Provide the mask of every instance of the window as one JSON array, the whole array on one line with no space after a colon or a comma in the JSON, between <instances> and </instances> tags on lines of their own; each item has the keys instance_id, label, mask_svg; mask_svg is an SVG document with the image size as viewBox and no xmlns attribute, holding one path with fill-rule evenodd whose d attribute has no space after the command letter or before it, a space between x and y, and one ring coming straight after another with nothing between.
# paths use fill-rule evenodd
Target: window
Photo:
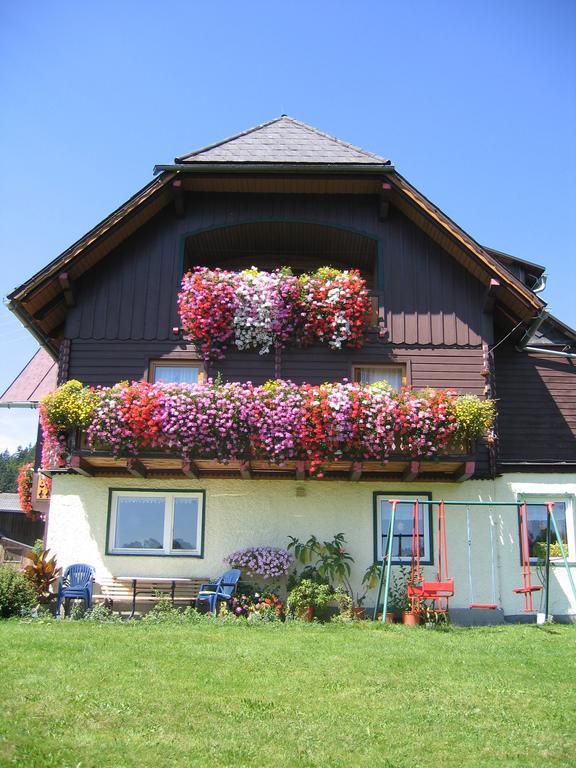
<instances>
[{"instance_id":1,"label":"window","mask_svg":"<svg viewBox=\"0 0 576 768\"><path fill-rule=\"evenodd\" d=\"M411 561L412 547L413 512L413 501L400 501L396 508L395 524L393 534L393 565ZM381 561L386 550L391 511L391 505L388 499L397 498L407 494L400 494L392 491L385 494L379 493L375 494L374 512L375 516L375 555L376 561ZM411 500L417 499L422 502L419 506L420 538L420 552L421 562L425 564L432 564L432 543L431 528L432 505L427 503L431 498L431 494L408 494Z\"/></svg>"},{"instance_id":2,"label":"window","mask_svg":"<svg viewBox=\"0 0 576 768\"><path fill-rule=\"evenodd\" d=\"M113 490L110 497L108 548L108 554L155 555L172 555L203 556L203 541L204 492L166 492Z\"/></svg>"},{"instance_id":3,"label":"window","mask_svg":"<svg viewBox=\"0 0 576 768\"><path fill-rule=\"evenodd\" d=\"M545 557L546 547L547 513L546 501L555 501L553 510L566 555L573 554L573 547L569 547L570 540L574 538L572 511L572 505L568 499L541 498L537 499L533 498L526 498L528 515L528 535L530 556L533 561ZM551 544L551 558L561 557L561 553L553 526L551 526L550 540Z\"/></svg>"},{"instance_id":4,"label":"window","mask_svg":"<svg viewBox=\"0 0 576 768\"><path fill-rule=\"evenodd\" d=\"M354 381L362 384L372 384L380 382L387 382L394 390L399 390L406 385L406 369L404 365L376 365L372 366L355 366L353 370L353 377Z\"/></svg>"},{"instance_id":5,"label":"window","mask_svg":"<svg viewBox=\"0 0 576 768\"><path fill-rule=\"evenodd\" d=\"M164 383L181 383L194 385L204 380L204 366L199 362L172 360L166 361L151 361L150 366L150 380L155 383L160 381Z\"/></svg>"}]
</instances>

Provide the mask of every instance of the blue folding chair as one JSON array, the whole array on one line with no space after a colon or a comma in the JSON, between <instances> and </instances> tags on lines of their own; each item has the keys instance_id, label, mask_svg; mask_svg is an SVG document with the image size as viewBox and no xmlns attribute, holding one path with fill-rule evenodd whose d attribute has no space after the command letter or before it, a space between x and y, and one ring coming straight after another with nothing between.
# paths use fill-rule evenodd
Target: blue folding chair
<instances>
[{"instance_id":1,"label":"blue folding chair","mask_svg":"<svg viewBox=\"0 0 576 768\"><path fill-rule=\"evenodd\" d=\"M59 616L62 603L66 599L70 598L83 599L87 610L91 607L92 602L93 584L95 577L95 570L92 566L85 564L79 563L68 566L59 581L56 615Z\"/></svg>"},{"instance_id":2,"label":"blue folding chair","mask_svg":"<svg viewBox=\"0 0 576 768\"><path fill-rule=\"evenodd\" d=\"M196 606L204 602L208 603L210 612L215 613L218 605L218 601L229 602L235 592L241 573L239 569L233 569L226 572L213 584L202 584L196 600Z\"/></svg>"}]
</instances>

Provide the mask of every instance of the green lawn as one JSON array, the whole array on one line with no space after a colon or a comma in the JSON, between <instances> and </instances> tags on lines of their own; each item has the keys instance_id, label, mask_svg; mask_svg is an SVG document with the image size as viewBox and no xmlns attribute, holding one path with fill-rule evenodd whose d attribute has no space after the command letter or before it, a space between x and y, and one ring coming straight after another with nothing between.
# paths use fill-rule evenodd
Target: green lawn
<instances>
[{"instance_id":1,"label":"green lawn","mask_svg":"<svg viewBox=\"0 0 576 768\"><path fill-rule=\"evenodd\" d=\"M442 631L397 627L267 625L253 626L94 624L86 622L28 623L0 621L1 676L0 764L35 767L212 766L388 766L567 766L576 764L576 626L524 626Z\"/></svg>"}]
</instances>

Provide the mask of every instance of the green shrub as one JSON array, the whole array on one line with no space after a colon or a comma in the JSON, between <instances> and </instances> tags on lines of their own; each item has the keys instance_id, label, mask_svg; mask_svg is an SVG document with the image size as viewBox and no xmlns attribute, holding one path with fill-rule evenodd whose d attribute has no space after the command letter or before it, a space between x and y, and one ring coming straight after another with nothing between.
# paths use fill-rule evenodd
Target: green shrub
<instances>
[{"instance_id":1,"label":"green shrub","mask_svg":"<svg viewBox=\"0 0 576 768\"><path fill-rule=\"evenodd\" d=\"M102 603L98 603L84 613L83 620L87 621L103 623L116 623L122 621L120 615L116 614L108 607Z\"/></svg>"},{"instance_id":2,"label":"green shrub","mask_svg":"<svg viewBox=\"0 0 576 768\"><path fill-rule=\"evenodd\" d=\"M36 594L34 589L26 577L21 573L9 566L0 566L0 618L6 618L21 615L32 610L36 603Z\"/></svg>"},{"instance_id":3,"label":"green shrub","mask_svg":"<svg viewBox=\"0 0 576 768\"><path fill-rule=\"evenodd\" d=\"M316 583L310 580L303 580L289 593L287 601L288 610L291 614L300 615L309 608L313 608L315 612L324 608L333 596L333 590L330 586Z\"/></svg>"}]
</instances>

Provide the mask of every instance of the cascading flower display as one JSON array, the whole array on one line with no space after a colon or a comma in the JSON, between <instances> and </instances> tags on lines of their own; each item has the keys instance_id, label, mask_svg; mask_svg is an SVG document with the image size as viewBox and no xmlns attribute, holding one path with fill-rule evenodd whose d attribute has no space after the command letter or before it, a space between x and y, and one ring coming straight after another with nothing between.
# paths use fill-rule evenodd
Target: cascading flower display
<instances>
[{"instance_id":1,"label":"cascading flower display","mask_svg":"<svg viewBox=\"0 0 576 768\"><path fill-rule=\"evenodd\" d=\"M264 459L280 465L289 460L306 458L302 444L303 424L303 389L290 381L276 380L267 383L253 391L252 405L249 417L251 454L253 458Z\"/></svg>"},{"instance_id":2,"label":"cascading flower display","mask_svg":"<svg viewBox=\"0 0 576 768\"><path fill-rule=\"evenodd\" d=\"M163 385L144 382L133 382L130 386L126 381L109 388L101 387L94 390L99 399L92 422L87 429L88 442L93 449L101 444L108 446L116 456L122 453L133 456L143 449L163 448L164 437L161 407L164 399Z\"/></svg>"},{"instance_id":3,"label":"cascading flower display","mask_svg":"<svg viewBox=\"0 0 576 768\"><path fill-rule=\"evenodd\" d=\"M17 479L17 486L20 508L28 517L34 520L36 516L33 510L32 497L33 473L33 463L26 463L19 468Z\"/></svg>"},{"instance_id":4,"label":"cascading flower display","mask_svg":"<svg viewBox=\"0 0 576 768\"><path fill-rule=\"evenodd\" d=\"M298 299L300 294L298 279L291 274L289 270L276 270L271 273L260 271L254 268L242 271L237 277L236 298L237 305L233 320L235 345L240 350L255 348L262 354L266 354L273 348L282 347L295 332L297 325Z\"/></svg>"},{"instance_id":5,"label":"cascading flower display","mask_svg":"<svg viewBox=\"0 0 576 768\"><path fill-rule=\"evenodd\" d=\"M87 436L92 449L104 448L116 456L135 456L142 450L162 450L188 458L216 459L221 462L256 459L282 466L287 461L306 460L312 474L320 476L323 463L343 460L384 462L393 454L415 458L433 456L448 448L455 436L460 440L478 438L478 423L490 430L486 401L467 395L459 397L453 392L428 389L421 392L395 391L383 383L367 385L345 381L314 386L281 380L271 381L261 386L238 382L222 383L209 380L195 386L172 383L123 382L112 387L82 390L55 426L44 411L43 423L45 441L55 433L60 446L62 418L70 429L87 427ZM461 424L457 416L461 398L466 397L466 424ZM85 409L79 408L76 399L84 397L89 403ZM46 460L62 461L59 454ZM87 412L92 416L87 426ZM46 467L60 465L47 463Z\"/></svg>"},{"instance_id":6,"label":"cascading flower display","mask_svg":"<svg viewBox=\"0 0 576 768\"><path fill-rule=\"evenodd\" d=\"M233 322L237 307L236 290L239 275L218 268L213 270L197 266L194 271L184 275L178 297L178 308L183 328L188 338L196 343L205 359L222 359L234 332Z\"/></svg>"},{"instance_id":7,"label":"cascading flower display","mask_svg":"<svg viewBox=\"0 0 576 768\"><path fill-rule=\"evenodd\" d=\"M318 342L327 342L332 349L340 349L344 346L358 348L362 346L365 332L370 321L372 310L370 298L365 281L360 275L359 271L354 269L342 271L327 267L323 267L310 275L302 275L300 279L303 325L300 341L303 345Z\"/></svg>"},{"instance_id":8,"label":"cascading flower display","mask_svg":"<svg viewBox=\"0 0 576 768\"><path fill-rule=\"evenodd\" d=\"M362 346L372 311L370 298L365 281L357 270L340 271L326 266L313 273L295 277L287 267L270 272L260 271L254 267L237 273L223 270L197 267L183 277L178 302L181 323L187 338L196 344L205 359L222 359L228 346L233 343L238 350L257 349L262 355L291 343L299 344L328 343L333 349L340 349L344 346L355 348Z\"/></svg>"}]
</instances>

